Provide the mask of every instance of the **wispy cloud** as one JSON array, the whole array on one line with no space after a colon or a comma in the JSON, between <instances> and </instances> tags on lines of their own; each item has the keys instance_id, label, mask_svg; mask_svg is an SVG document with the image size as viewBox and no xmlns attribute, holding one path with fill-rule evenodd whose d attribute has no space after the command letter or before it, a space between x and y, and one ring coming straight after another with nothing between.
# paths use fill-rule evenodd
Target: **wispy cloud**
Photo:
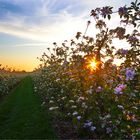
<instances>
[{"instance_id":1,"label":"wispy cloud","mask_svg":"<svg viewBox=\"0 0 140 140\"><path fill-rule=\"evenodd\" d=\"M81 30L82 21L84 26L85 22L81 17L75 17L65 11L64 11L58 14L54 14L51 16L46 17L46 19L43 18L45 17L35 17L32 19L32 21L31 18L28 23L25 22L29 19L29 17L22 17L24 18L19 21L19 17L10 17L11 22L8 21L0 22L0 32L6 33L12 35L22 38L30 39L33 40L46 42L51 41L57 41L62 38L65 39L64 36L66 37L66 38L71 36L72 34L80 29ZM33 23L36 19L38 23ZM30 21L31 20L31 23L30 22Z\"/></svg>"},{"instance_id":2,"label":"wispy cloud","mask_svg":"<svg viewBox=\"0 0 140 140\"><path fill-rule=\"evenodd\" d=\"M11 0L1 0L2 6L1 11L5 12L5 17L6 19L1 21L0 24L0 32L6 33L12 35L22 38L46 42L56 40L58 41L60 39L60 35L63 39L65 35L65 37L69 37L75 32L79 30L83 29L85 22L86 24L86 19L89 15L89 9L95 8L97 6L102 6L108 4L114 4L113 0L94 0L96 1L90 0L80 0L82 1L77 0L73 0L69 1L63 0L57 1L59 0L13 0L11 3ZM120 1L116 2L115 6L121 2L123 1L119 0ZM57 37L58 39L55 38Z\"/></svg>"},{"instance_id":3,"label":"wispy cloud","mask_svg":"<svg viewBox=\"0 0 140 140\"><path fill-rule=\"evenodd\" d=\"M32 42L28 43L22 44L24 43L20 44L13 45L13 47L25 47L23 48L28 47L43 47L47 48L48 45L52 45L48 43L35 43L33 42L31 43Z\"/></svg>"}]
</instances>

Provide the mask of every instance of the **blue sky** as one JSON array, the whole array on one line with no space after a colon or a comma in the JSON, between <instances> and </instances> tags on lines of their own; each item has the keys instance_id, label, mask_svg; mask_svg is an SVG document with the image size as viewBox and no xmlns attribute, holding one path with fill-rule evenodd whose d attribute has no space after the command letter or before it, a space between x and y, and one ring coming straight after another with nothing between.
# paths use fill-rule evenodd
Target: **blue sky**
<instances>
[{"instance_id":1,"label":"blue sky","mask_svg":"<svg viewBox=\"0 0 140 140\"><path fill-rule=\"evenodd\" d=\"M25 68L26 70L30 70L38 65L38 61L36 57L41 55L46 49L46 48L51 46L50 44L54 42L62 42L63 40L72 38L76 33L78 31L84 32L86 23L90 18L90 11L97 7L101 7L106 5L110 5L116 8L122 6L126 4L130 4L131 0L79 0L21 0L0 0L0 63L13 67L21 69Z\"/></svg>"}]
</instances>

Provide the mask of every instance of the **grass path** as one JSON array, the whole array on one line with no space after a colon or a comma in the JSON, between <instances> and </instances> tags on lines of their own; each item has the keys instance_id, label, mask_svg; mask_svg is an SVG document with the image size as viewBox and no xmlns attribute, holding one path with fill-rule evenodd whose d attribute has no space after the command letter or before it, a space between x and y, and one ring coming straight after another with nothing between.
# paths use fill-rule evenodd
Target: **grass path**
<instances>
[{"instance_id":1,"label":"grass path","mask_svg":"<svg viewBox=\"0 0 140 140\"><path fill-rule=\"evenodd\" d=\"M44 107L41 106L41 99L37 96L39 95L34 94L33 89L33 85L32 80L30 77L26 77L9 95L0 105L0 139L28 139L55 139L56 137L52 127L51 128L51 123L50 118L46 111Z\"/></svg>"}]
</instances>

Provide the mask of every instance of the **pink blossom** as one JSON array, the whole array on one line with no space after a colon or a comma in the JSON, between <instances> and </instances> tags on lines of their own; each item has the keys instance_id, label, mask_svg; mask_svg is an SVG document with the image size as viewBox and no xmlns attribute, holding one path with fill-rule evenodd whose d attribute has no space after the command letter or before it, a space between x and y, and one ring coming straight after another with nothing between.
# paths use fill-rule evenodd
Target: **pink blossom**
<instances>
[{"instance_id":1,"label":"pink blossom","mask_svg":"<svg viewBox=\"0 0 140 140\"><path fill-rule=\"evenodd\" d=\"M124 7L120 7L118 11L119 15L121 16L127 14L127 9L124 5Z\"/></svg>"},{"instance_id":2,"label":"pink blossom","mask_svg":"<svg viewBox=\"0 0 140 140\"><path fill-rule=\"evenodd\" d=\"M118 86L114 89L114 93L117 94L123 94L124 89L125 91L126 85L122 84L118 84L120 85L116 85Z\"/></svg>"}]
</instances>

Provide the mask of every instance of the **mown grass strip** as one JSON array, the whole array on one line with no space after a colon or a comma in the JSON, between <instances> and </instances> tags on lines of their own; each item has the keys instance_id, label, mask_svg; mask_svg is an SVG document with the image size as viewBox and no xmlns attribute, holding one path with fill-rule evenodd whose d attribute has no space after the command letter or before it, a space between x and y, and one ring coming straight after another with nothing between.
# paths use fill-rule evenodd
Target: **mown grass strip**
<instances>
[{"instance_id":1,"label":"mown grass strip","mask_svg":"<svg viewBox=\"0 0 140 140\"><path fill-rule=\"evenodd\" d=\"M31 78L30 77L26 77L8 96L0 105L0 139L9 139L7 138L14 139L56 139L57 137L51 125L51 120L49 114L47 113L45 108L41 106L41 100L38 96L38 95L33 92L33 83Z\"/></svg>"}]
</instances>

